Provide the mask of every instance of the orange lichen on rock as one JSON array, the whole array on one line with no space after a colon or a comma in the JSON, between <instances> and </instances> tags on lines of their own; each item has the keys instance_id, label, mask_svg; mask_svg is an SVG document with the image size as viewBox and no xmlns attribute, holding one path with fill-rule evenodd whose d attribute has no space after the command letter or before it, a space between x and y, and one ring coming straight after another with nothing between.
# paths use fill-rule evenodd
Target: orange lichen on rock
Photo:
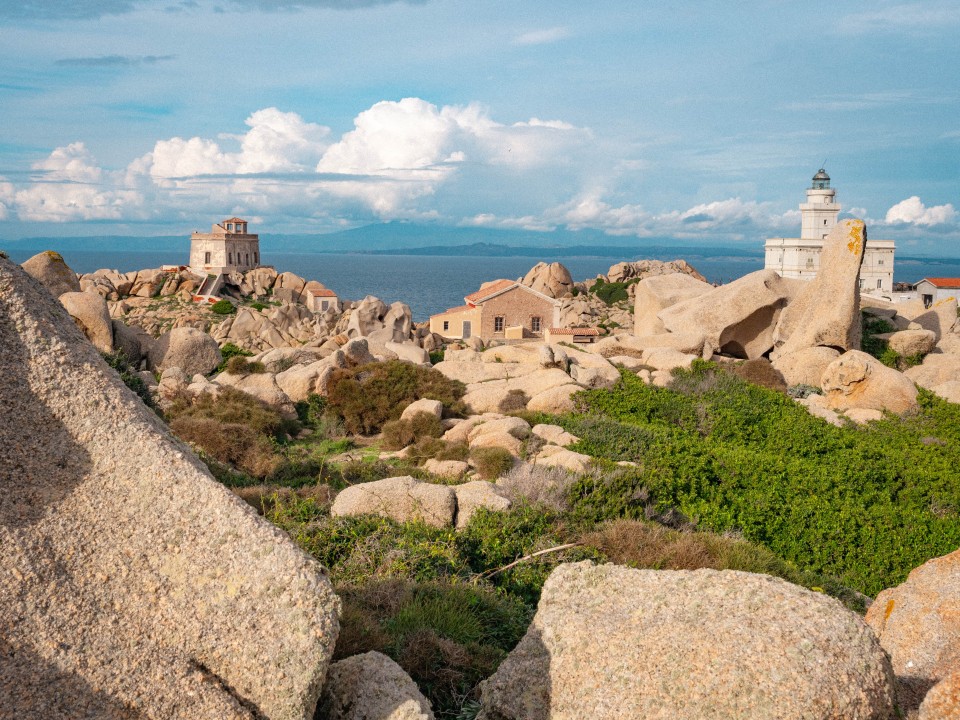
<instances>
[{"instance_id":1,"label":"orange lichen on rock","mask_svg":"<svg viewBox=\"0 0 960 720\"><path fill-rule=\"evenodd\" d=\"M865 225L863 221L859 220L854 220L849 223L850 228L848 238L847 248L850 253L855 255L860 253L865 237Z\"/></svg>"}]
</instances>

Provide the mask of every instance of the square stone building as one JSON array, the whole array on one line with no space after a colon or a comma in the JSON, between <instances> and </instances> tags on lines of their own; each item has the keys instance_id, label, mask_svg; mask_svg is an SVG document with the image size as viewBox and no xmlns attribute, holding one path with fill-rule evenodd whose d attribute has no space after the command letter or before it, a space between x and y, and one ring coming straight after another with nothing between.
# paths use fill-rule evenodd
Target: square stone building
<instances>
[{"instance_id":1,"label":"square stone building","mask_svg":"<svg viewBox=\"0 0 960 720\"><path fill-rule=\"evenodd\" d=\"M191 236L190 266L192 270L209 274L227 274L235 272L245 272L260 266L259 235L248 233L248 222L242 219L234 217L213 225L210 233L194 232Z\"/></svg>"},{"instance_id":2,"label":"square stone building","mask_svg":"<svg viewBox=\"0 0 960 720\"><path fill-rule=\"evenodd\" d=\"M464 305L430 317L430 331L450 339L463 339L475 336L485 341L494 340L520 340L544 337L544 331L559 324L560 302L516 281L501 279L484 284L478 291L465 297Z\"/></svg>"}]
</instances>

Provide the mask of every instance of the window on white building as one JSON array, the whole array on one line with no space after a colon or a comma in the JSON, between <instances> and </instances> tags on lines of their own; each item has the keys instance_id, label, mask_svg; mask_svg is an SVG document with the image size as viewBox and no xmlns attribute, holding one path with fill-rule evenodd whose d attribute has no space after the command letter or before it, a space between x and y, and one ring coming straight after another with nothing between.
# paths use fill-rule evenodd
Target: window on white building
<instances>
[{"instance_id":1,"label":"window on white building","mask_svg":"<svg viewBox=\"0 0 960 720\"><path fill-rule=\"evenodd\" d=\"M444 331L448 331L449 329L449 321L443 321L443 329Z\"/></svg>"},{"instance_id":2,"label":"window on white building","mask_svg":"<svg viewBox=\"0 0 960 720\"><path fill-rule=\"evenodd\" d=\"M882 289L882 279L877 279L877 289Z\"/></svg>"},{"instance_id":3,"label":"window on white building","mask_svg":"<svg viewBox=\"0 0 960 720\"><path fill-rule=\"evenodd\" d=\"M209 265L211 262L211 252L205 252L204 255L204 264Z\"/></svg>"}]
</instances>

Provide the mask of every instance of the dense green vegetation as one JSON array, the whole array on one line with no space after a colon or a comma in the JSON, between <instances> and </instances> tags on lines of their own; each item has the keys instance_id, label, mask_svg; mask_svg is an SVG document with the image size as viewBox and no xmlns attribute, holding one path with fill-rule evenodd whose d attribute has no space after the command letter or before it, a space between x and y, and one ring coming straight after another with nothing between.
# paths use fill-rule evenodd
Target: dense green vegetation
<instances>
[{"instance_id":1,"label":"dense green vegetation","mask_svg":"<svg viewBox=\"0 0 960 720\"><path fill-rule=\"evenodd\" d=\"M465 392L465 386L458 381L448 379L438 371L397 360L381 363L373 363L352 369L336 371L329 381L327 406L329 411L341 418L349 432L369 434L379 432L387 421L397 419L405 406L416 400L426 398L440 401L444 404L446 412L455 414L463 412L464 408L460 401Z\"/></svg>"},{"instance_id":2,"label":"dense green vegetation","mask_svg":"<svg viewBox=\"0 0 960 720\"><path fill-rule=\"evenodd\" d=\"M211 305L211 310L214 314L221 315L228 315L236 312L236 308L234 304L228 300L222 299Z\"/></svg>"},{"instance_id":3,"label":"dense green vegetation","mask_svg":"<svg viewBox=\"0 0 960 720\"><path fill-rule=\"evenodd\" d=\"M927 559L950 552L960 545L960 485L955 481L960 454L956 441L960 427L960 408L921 390L919 414L909 418L889 418L865 427L834 427L812 416L785 395L750 384L710 363L697 362L690 371L677 371L671 390L648 386L628 372L619 388L586 392L579 397L583 414L562 418L564 428L582 438L577 449L604 459L636 461L637 466L611 480L583 479L576 488L575 511L584 518L641 517L650 505L659 513L678 512L701 529L735 531L803 569L835 577L848 586L871 595L903 580L910 570Z\"/></svg>"}]
</instances>

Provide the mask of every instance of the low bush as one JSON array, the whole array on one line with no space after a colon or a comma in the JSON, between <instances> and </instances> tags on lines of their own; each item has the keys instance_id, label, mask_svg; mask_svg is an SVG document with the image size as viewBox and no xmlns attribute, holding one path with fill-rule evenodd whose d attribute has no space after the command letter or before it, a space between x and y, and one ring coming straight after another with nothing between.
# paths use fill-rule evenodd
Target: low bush
<instances>
[{"instance_id":1,"label":"low bush","mask_svg":"<svg viewBox=\"0 0 960 720\"><path fill-rule=\"evenodd\" d=\"M910 569L960 546L960 488L950 481L960 463L960 446L954 441L960 431L960 408L921 390L916 417L891 418L863 427L836 428L813 416L786 395L747 383L721 367L697 361L690 370L676 372L670 389L649 386L627 372L617 390L590 390L578 396L583 416L567 416L559 422L582 440L574 449L613 461L628 460L638 464L603 482L586 477L570 491L576 517L596 522L619 517L643 519L651 512L667 522L683 525L683 518L693 518L701 528L718 532L735 531L807 572L834 577L847 586L869 595L903 581ZM927 437L943 444L924 442Z\"/></svg>"},{"instance_id":2,"label":"low bush","mask_svg":"<svg viewBox=\"0 0 960 720\"><path fill-rule=\"evenodd\" d=\"M443 402L446 413L461 414L465 409L461 401L466 387L458 381L451 380L432 368L426 368L399 361L391 361L383 363L374 363L353 369L336 371L330 378L328 389L328 409L343 419L347 430L352 433L372 434L380 431L386 421L399 418L402 409L415 400L427 398Z\"/></svg>"},{"instance_id":3,"label":"low bush","mask_svg":"<svg viewBox=\"0 0 960 720\"><path fill-rule=\"evenodd\" d=\"M568 492L577 479L564 468L524 463L518 463L497 480L498 489L502 492L514 503L524 502L544 507L557 512L569 509Z\"/></svg>"},{"instance_id":4,"label":"low bush","mask_svg":"<svg viewBox=\"0 0 960 720\"><path fill-rule=\"evenodd\" d=\"M437 717L455 717L467 701L478 699L477 686L482 679L489 677L526 631L530 616L528 608L517 601L471 585L440 582L417 584L402 580L384 581L380 580L357 586L340 586L336 589L343 601L341 624L334 660L373 650L385 653L399 663L430 700Z\"/></svg>"},{"instance_id":5,"label":"low bush","mask_svg":"<svg viewBox=\"0 0 960 720\"><path fill-rule=\"evenodd\" d=\"M514 466L515 459L507 449L497 447L478 447L470 450L470 460L480 477L487 480L494 480L507 472Z\"/></svg>"},{"instance_id":6,"label":"low bush","mask_svg":"<svg viewBox=\"0 0 960 720\"><path fill-rule=\"evenodd\" d=\"M214 314L223 315L228 315L236 312L236 308L234 304L228 300L222 299L211 305L211 310Z\"/></svg>"},{"instance_id":7,"label":"low bush","mask_svg":"<svg viewBox=\"0 0 960 720\"><path fill-rule=\"evenodd\" d=\"M627 283L617 282L606 282L602 278L598 278L593 285L589 288L589 292L593 293L606 304L610 306L628 299Z\"/></svg>"},{"instance_id":8,"label":"low bush","mask_svg":"<svg viewBox=\"0 0 960 720\"><path fill-rule=\"evenodd\" d=\"M499 411L502 413L512 413L526 410L527 405L530 399L527 393L521 389L511 389L508 393L499 403Z\"/></svg>"},{"instance_id":9,"label":"low bush","mask_svg":"<svg viewBox=\"0 0 960 720\"><path fill-rule=\"evenodd\" d=\"M239 355L235 355L225 362L225 369L229 374L238 375L258 374L266 372L264 364L258 361L249 361L245 356Z\"/></svg>"},{"instance_id":10,"label":"low bush","mask_svg":"<svg viewBox=\"0 0 960 720\"><path fill-rule=\"evenodd\" d=\"M116 371L126 386L131 390L151 409L155 409L155 404L149 389L144 381L130 364L126 356L122 350L118 350L113 353L103 355L104 360L112 369Z\"/></svg>"},{"instance_id":11,"label":"low bush","mask_svg":"<svg viewBox=\"0 0 960 720\"><path fill-rule=\"evenodd\" d=\"M388 421L383 425L384 447L389 450L399 450L418 441L422 438L439 438L444 432L439 418L431 413L417 413L411 418Z\"/></svg>"}]
</instances>

